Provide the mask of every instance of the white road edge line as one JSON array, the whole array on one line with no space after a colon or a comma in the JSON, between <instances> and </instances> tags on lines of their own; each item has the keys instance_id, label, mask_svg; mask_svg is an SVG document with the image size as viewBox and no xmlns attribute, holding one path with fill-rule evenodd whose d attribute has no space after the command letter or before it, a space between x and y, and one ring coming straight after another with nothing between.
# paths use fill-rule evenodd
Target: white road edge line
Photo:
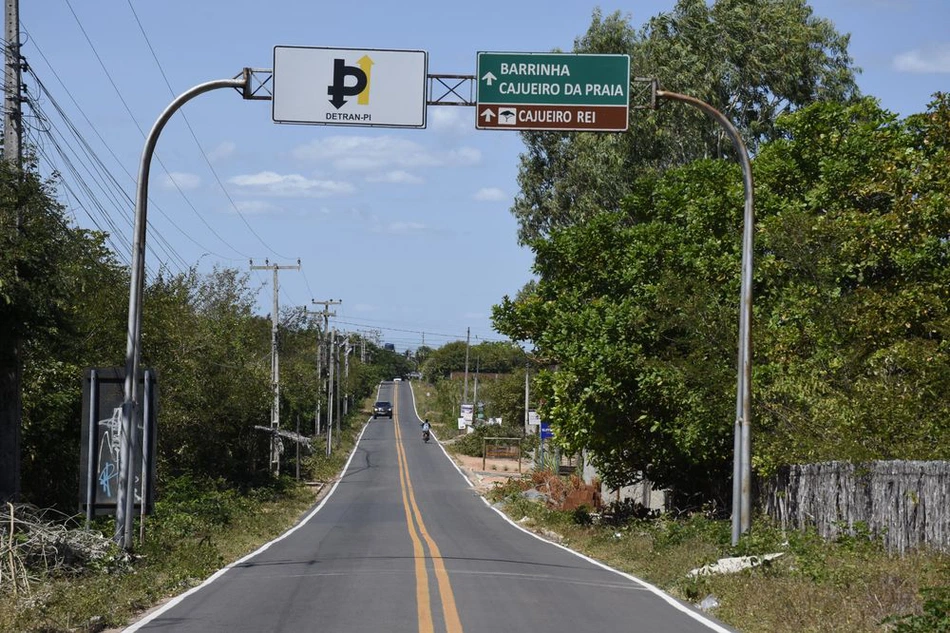
<instances>
[{"instance_id":1,"label":"white road edge line","mask_svg":"<svg viewBox=\"0 0 950 633\"><path fill-rule=\"evenodd\" d=\"M429 431L436 440L438 445L450 463L462 477L470 487L474 489L474 485L471 481L448 454L445 448L435 435L434 432ZM416 408L416 400L413 387L410 380L409 384L412 395L412 400L414 409L417 419L422 419Z\"/></svg>"},{"instance_id":2,"label":"white road edge line","mask_svg":"<svg viewBox=\"0 0 950 633\"><path fill-rule=\"evenodd\" d=\"M123 630L122 633L133 633L182 602L186 598L207 586L222 576L231 569L263 552L273 545L289 536L309 522L324 506L336 490L340 482L345 475L350 465L365 431L368 427L369 421L368 419L359 435L339 478L327 494L312 511L294 526L276 538L266 543L254 551L220 569L200 584L173 598L157 609ZM377 400L379 395L379 386L377 392Z\"/></svg>"},{"instance_id":3,"label":"white road edge line","mask_svg":"<svg viewBox=\"0 0 950 633\"><path fill-rule=\"evenodd\" d=\"M726 628L708 619L655 586L641 579L622 571L616 569L563 545L542 537L518 524L503 512L491 505L485 497L479 494L481 499L489 509L495 512L511 525L525 533L541 541L555 546L595 565L636 583L652 593L660 597L670 605L718 633L734 633L734 631ZM447 458L471 488L475 488L473 484L456 463L448 454L440 442L440 447ZM413 390L413 405L415 410L415 398ZM415 416L419 417L417 409ZM412 391L412 385L410 381L410 388Z\"/></svg>"}]
</instances>

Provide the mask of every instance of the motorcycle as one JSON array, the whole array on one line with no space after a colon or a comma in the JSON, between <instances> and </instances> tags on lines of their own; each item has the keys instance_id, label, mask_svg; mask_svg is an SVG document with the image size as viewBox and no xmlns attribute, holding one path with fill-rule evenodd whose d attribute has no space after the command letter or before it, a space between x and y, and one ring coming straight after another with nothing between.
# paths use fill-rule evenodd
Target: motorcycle
<instances>
[{"instance_id":1,"label":"motorcycle","mask_svg":"<svg viewBox=\"0 0 950 633\"><path fill-rule=\"evenodd\" d=\"M428 443L430 439L430 434L429 430L423 430L423 434L422 434L424 442Z\"/></svg>"}]
</instances>

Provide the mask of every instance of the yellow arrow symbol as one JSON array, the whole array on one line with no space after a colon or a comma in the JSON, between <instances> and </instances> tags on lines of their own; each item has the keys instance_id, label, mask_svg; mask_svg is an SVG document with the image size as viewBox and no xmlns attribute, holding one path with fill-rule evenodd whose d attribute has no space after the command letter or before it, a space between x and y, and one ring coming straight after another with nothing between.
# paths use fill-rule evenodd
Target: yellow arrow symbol
<instances>
[{"instance_id":1,"label":"yellow arrow symbol","mask_svg":"<svg viewBox=\"0 0 950 633\"><path fill-rule=\"evenodd\" d=\"M374 62L369 56L365 55L357 61L357 64L366 76L367 83L363 91L358 94L358 105L368 105L371 81L371 68Z\"/></svg>"}]
</instances>

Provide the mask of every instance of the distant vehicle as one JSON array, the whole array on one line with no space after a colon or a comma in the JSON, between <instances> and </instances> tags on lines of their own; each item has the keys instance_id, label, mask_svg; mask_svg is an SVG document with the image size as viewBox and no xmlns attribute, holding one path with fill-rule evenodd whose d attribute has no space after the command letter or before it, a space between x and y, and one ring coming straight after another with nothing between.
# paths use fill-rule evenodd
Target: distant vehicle
<instances>
[{"instance_id":1,"label":"distant vehicle","mask_svg":"<svg viewBox=\"0 0 950 633\"><path fill-rule=\"evenodd\" d=\"M402 378L400 377L395 377L393 380L393 382L401 382L402 380Z\"/></svg>"},{"instance_id":2,"label":"distant vehicle","mask_svg":"<svg viewBox=\"0 0 950 633\"><path fill-rule=\"evenodd\" d=\"M374 406L373 413L373 419L380 417L387 417L392 419L393 415L392 404L387 401L377 401Z\"/></svg>"}]
</instances>

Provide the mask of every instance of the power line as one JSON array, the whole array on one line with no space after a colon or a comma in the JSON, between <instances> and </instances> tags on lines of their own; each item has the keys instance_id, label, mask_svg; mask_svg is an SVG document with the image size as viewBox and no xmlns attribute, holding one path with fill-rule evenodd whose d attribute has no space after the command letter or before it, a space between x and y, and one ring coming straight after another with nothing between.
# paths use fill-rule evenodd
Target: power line
<instances>
[{"instance_id":1,"label":"power line","mask_svg":"<svg viewBox=\"0 0 950 633\"><path fill-rule=\"evenodd\" d=\"M132 121L144 139L147 135L136 119L132 111L111 75L73 8L69 0L66 0L66 4L76 21L82 33L93 52L98 62ZM245 256L217 233L198 211L194 205L175 180L159 156L155 153L154 158L158 163L171 183L189 207L206 227L223 243L237 253ZM174 221L165 216L170 223L175 225Z\"/></svg>"},{"instance_id":2,"label":"power line","mask_svg":"<svg viewBox=\"0 0 950 633\"><path fill-rule=\"evenodd\" d=\"M447 334L429 331L405 329L385 326L342 320L335 321L340 324L351 325L359 327L364 327L375 328L395 332L417 334L442 338L461 340L465 339L465 335L455 334ZM481 340L488 342L507 342L509 339L498 339L481 337Z\"/></svg>"},{"instance_id":3,"label":"power line","mask_svg":"<svg viewBox=\"0 0 950 633\"><path fill-rule=\"evenodd\" d=\"M288 259L290 258L277 252L265 242L261 236L254 230L228 192L199 141L195 132L183 110L180 114L195 143L222 192L228 200L232 208L237 214L248 229L269 252L280 258ZM140 20L130 0L126 0L141 33L170 93L173 98L177 96L163 68ZM240 252L245 258L250 258L250 256Z\"/></svg>"},{"instance_id":4,"label":"power line","mask_svg":"<svg viewBox=\"0 0 950 633\"><path fill-rule=\"evenodd\" d=\"M99 132L97 128L91 121L57 72L24 25L24 28L35 49L83 119L133 185L137 184L136 179L125 166ZM175 223L162 208L150 198L150 208L154 208L180 235L204 251L220 259L234 261L234 258L225 257L199 242ZM28 67L28 71L40 87L43 93L54 105L63 118L69 121L64 109L57 105L52 93L48 90L32 68ZM235 252L239 252L215 232L199 214L199 218L223 244ZM117 187L123 191L126 198L131 202L132 198L121 186L116 179ZM76 134L81 137L75 124L68 123L77 130ZM123 214L123 218L127 218L128 214ZM153 226L150 220L149 227Z\"/></svg>"},{"instance_id":5,"label":"power line","mask_svg":"<svg viewBox=\"0 0 950 633\"><path fill-rule=\"evenodd\" d=\"M108 168L82 135L66 113L36 74L30 68L30 73L42 93L51 103L72 137L79 142L82 152L77 150L44 110L36 98L29 100L31 107L41 120L48 123L48 127L41 130L51 141L70 172L86 193L89 200L98 208L118 239L123 242L123 247L131 251L131 246L125 237L127 233L119 230L104 206L97 198L91 187L86 183L80 169L76 167L55 137L54 132L59 134L65 144L96 183L101 191L111 200L114 207L131 209L134 205L131 197L121 186ZM187 269L188 265L183 258L161 233L155 232L158 250L163 251L168 259L177 259L181 271ZM130 214L122 213L118 214L131 231L132 225ZM124 202L117 198L124 198Z\"/></svg>"}]
</instances>

